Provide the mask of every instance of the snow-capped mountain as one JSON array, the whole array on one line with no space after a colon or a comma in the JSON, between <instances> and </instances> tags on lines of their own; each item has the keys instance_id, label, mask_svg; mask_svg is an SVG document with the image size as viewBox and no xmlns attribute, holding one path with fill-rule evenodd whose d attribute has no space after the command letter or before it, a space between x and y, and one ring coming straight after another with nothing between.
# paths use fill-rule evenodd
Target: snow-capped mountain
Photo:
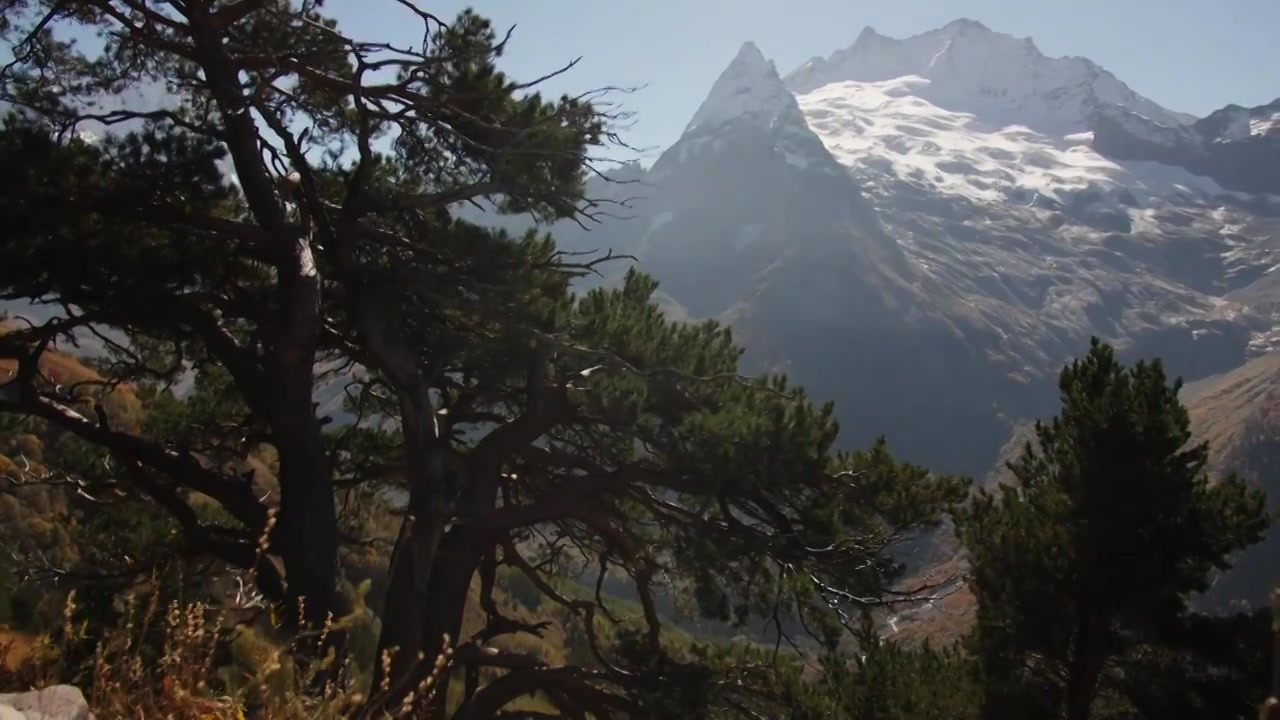
<instances>
[{"instance_id":1,"label":"snow-capped mountain","mask_svg":"<svg viewBox=\"0 0 1280 720\"><path fill-rule=\"evenodd\" d=\"M882 432L902 455L942 470L984 475L1015 421L1053 411L1055 372L1097 333L1132 355L1161 356L1173 372L1192 380L1236 367L1280 338L1280 274L1268 274L1280 264L1280 201L1231 191L1196 168L1157 157L1125 158L1095 144L1096 118L1122 113L1180 136L1214 125L1156 105L1087 59L1044 57L1030 40L1012 38L968 20L898 41L866 29L852 46L783 77L752 43L744 45L715 82L683 134L647 171L635 165L621 171L632 184L597 184L595 194L633 198L628 218L584 232L571 224L553 229L562 245L575 249L609 248L634 255L662 284L665 303L678 317L715 317L733 323L753 369L784 369L820 400L836 400L846 443L858 447ZM1239 119L1221 124L1224 139L1243 125ZM1262 113L1250 111L1248 128L1261 127Z\"/></svg>"},{"instance_id":2,"label":"snow-capped mountain","mask_svg":"<svg viewBox=\"0 0 1280 720\"><path fill-rule=\"evenodd\" d=\"M1030 202L1036 195L1056 201L1075 191L1092 190L1105 193L1126 192L1136 198L1162 197L1183 192L1217 192L1216 183L1187 172L1140 164L1121 165L1092 150L1089 133L1077 132L1057 138L1017 125L994 127L978 115L946 109L928 100L933 81L911 75L878 82L832 82L798 97L808 126L841 164L873 187L883 180L908 182L933 193L962 197L978 203Z\"/></svg>"},{"instance_id":3,"label":"snow-capped mountain","mask_svg":"<svg viewBox=\"0 0 1280 720\"><path fill-rule=\"evenodd\" d=\"M994 32L979 22L961 18L939 29L901 40L881 35L871 28L864 29L853 45L826 58L814 58L786 78L789 88L802 95L834 82L849 81L872 82L915 76L931 81L915 90L917 95L944 109L971 113L996 126L1021 125L1049 134L1064 134L1081 130L1095 110L1105 104L1120 105L1162 124L1181 124L1195 120L1191 115L1170 111L1136 93L1113 75L1086 58L1049 58L1042 54L1032 40Z\"/></svg>"},{"instance_id":4,"label":"snow-capped mountain","mask_svg":"<svg viewBox=\"0 0 1280 720\"><path fill-rule=\"evenodd\" d=\"M810 281L844 284L853 276L861 279L853 286L885 288L868 296L862 307L871 314L872 304L897 293L888 289L903 283L900 274L911 269L897 244L880 232L873 210L843 166L836 161L808 125L795 97L787 90L774 67L748 42L723 71L682 135L640 179L641 188L614 188L642 196L632 207L645 219L608 228L609 243L641 258L642 266L662 279L664 290L697 316L738 316L750 308L790 306L795 298L781 297L762 303L742 304L743 297L770 294L777 284L762 288L756 278L816 261ZM735 270L708 284L702 271L718 263ZM828 311L847 319L849 307L809 308L806 312L816 317ZM710 191L716 201L706 203Z\"/></svg>"},{"instance_id":5,"label":"snow-capped mountain","mask_svg":"<svg viewBox=\"0 0 1280 720\"><path fill-rule=\"evenodd\" d=\"M1229 321L1217 331L1233 334L1269 326L1246 308L1223 300L1221 295L1269 271L1275 261L1273 217L1258 212L1257 200L1224 190L1217 182L1171 163L1114 160L1096 149L1090 131L1050 136L1021 126L996 126L977 115L945 109L925 99L932 82L916 75L878 82L833 82L797 97L809 127L857 181L878 210L878 218L918 268L958 294L1002 334L1000 346L1035 370L1034 354L1050 348L1068 353L1082 331L1110 331L1113 340L1193 323ZM1157 126L1178 136L1190 135L1196 126Z\"/></svg>"}]
</instances>

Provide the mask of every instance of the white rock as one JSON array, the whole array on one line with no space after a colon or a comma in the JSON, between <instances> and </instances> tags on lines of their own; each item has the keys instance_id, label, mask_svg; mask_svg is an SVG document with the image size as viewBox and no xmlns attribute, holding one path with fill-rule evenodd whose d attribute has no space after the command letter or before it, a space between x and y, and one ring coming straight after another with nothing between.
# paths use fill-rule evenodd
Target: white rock
<instances>
[{"instance_id":1,"label":"white rock","mask_svg":"<svg viewBox=\"0 0 1280 720\"><path fill-rule=\"evenodd\" d=\"M90 710L82 693L78 688L68 685L57 685L46 688L20 693L0 694L0 720L94 720L94 716Z\"/></svg>"}]
</instances>

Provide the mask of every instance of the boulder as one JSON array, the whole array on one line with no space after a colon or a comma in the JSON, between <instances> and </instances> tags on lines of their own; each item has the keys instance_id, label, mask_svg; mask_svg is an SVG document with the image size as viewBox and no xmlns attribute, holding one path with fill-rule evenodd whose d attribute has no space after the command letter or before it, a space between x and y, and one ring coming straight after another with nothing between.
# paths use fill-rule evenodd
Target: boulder
<instances>
[{"instance_id":1,"label":"boulder","mask_svg":"<svg viewBox=\"0 0 1280 720\"><path fill-rule=\"evenodd\" d=\"M94 716L88 706L86 699L78 688L68 685L58 685L20 693L0 694L0 720L94 720Z\"/></svg>"}]
</instances>

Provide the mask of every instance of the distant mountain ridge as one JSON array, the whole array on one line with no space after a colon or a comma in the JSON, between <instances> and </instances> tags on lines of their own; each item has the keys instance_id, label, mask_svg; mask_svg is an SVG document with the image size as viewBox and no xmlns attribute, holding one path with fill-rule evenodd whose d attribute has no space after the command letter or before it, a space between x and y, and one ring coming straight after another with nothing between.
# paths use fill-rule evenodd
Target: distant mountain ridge
<instances>
[{"instance_id":1,"label":"distant mountain ridge","mask_svg":"<svg viewBox=\"0 0 1280 720\"><path fill-rule=\"evenodd\" d=\"M1094 148L1106 156L1122 160L1150 161L1181 167L1197 174L1211 178L1225 188L1244 193L1280 195L1280 98L1265 105L1249 108L1232 104L1188 125L1166 125L1120 106L1103 106L1090 120Z\"/></svg>"},{"instance_id":2,"label":"distant mountain ridge","mask_svg":"<svg viewBox=\"0 0 1280 720\"><path fill-rule=\"evenodd\" d=\"M1173 372L1193 379L1228 371L1274 346L1280 293L1272 293L1275 307L1254 300L1279 262L1280 205L1263 196L1231 191L1210 177L1156 160L1130 161L1099 152L1091 134L1093 119L1118 107L1189 133L1202 122L1139 95L1112 74L1084 58L1047 58L1028 40L997 33L974 21L963 20L901 41L865 29L851 46L782 76L753 43L744 43L714 83L680 138L647 169L634 164L614 171L626 183L594 182L592 195L632 199L624 220L607 221L587 231L568 223L550 228L568 250L608 249L630 254L661 282L662 301L674 318L719 318L735 326L751 370L786 370L819 400L836 400L847 445L860 446L883 432L902 455L942 470L984 475L1019 419L1050 414L1056 406L1052 378L1064 362L1083 351L1091 334L1102 335L1130 356L1163 356ZM519 221L470 215L517 230Z\"/></svg>"},{"instance_id":3,"label":"distant mountain ridge","mask_svg":"<svg viewBox=\"0 0 1280 720\"><path fill-rule=\"evenodd\" d=\"M879 82L915 75L931 82L920 97L949 110L967 112L999 125L1021 125L1050 135L1080 131L1096 108L1106 104L1124 106L1157 122L1174 125L1194 121L1194 116L1169 110L1138 94L1105 69L1082 57L1052 58L1045 56L1030 38L1018 38L993 31L978 21L962 18L931 31L903 39L888 38L868 26L852 45L825 58L814 58L786 77L788 88L801 95L838 81Z\"/></svg>"}]
</instances>

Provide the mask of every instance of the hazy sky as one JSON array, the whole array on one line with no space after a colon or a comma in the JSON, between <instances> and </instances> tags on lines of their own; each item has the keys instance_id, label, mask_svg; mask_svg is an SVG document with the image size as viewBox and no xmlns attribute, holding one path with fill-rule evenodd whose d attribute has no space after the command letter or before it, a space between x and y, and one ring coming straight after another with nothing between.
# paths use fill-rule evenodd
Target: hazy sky
<instances>
[{"instance_id":1,"label":"hazy sky","mask_svg":"<svg viewBox=\"0 0 1280 720\"><path fill-rule=\"evenodd\" d=\"M904 37L936 28L960 16L978 20L998 31L1031 38L1049 56L1084 55L1108 69L1140 93L1172 109L1203 115L1229 103L1257 106L1280 96L1280 0L671 0L431 0L422 5L446 17L469 5L501 26L518 25L502 67L518 79L534 78L580 55L581 64L547 88L556 93L609 85L647 85L625 101L637 116L627 138L632 145L661 148L673 143L713 82L744 41L753 40L784 75L814 55L826 55L851 44L865 25L892 37ZM420 35L398 4L385 0L329 0L326 9L362 38L384 37L413 43Z\"/></svg>"},{"instance_id":2,"label":"hazy sky","mask_svg":"<svg viewBox=\"0 0 1280 720\"><path fill-rule=\"evenodd\" d=\"M852 44L863 27L870 26L885 35L901 38L935 29L959 17L973 18L1000 32L1031 38L1049 56L1078 55L1093 59L1142 94L1171 109L1203 115L1230 103L1257 105L1280 98L1280 0L770 0L417 0L420 5L447 19L469 5L503 29L517 25L502 67L518 80L534 79L580 56L579 66L544 86L548 94L575 93L602 86L644 87L621 99L634 115L633 125L623 138L634 147L651 149L648 160L676 140L717 77L745 41L754 41L784 75L813 56L824 56ZM410 45L421 41L421 26L414 17L393 0L328 0L325 10L358 38Z\"/></svg>"}]
</instances>

